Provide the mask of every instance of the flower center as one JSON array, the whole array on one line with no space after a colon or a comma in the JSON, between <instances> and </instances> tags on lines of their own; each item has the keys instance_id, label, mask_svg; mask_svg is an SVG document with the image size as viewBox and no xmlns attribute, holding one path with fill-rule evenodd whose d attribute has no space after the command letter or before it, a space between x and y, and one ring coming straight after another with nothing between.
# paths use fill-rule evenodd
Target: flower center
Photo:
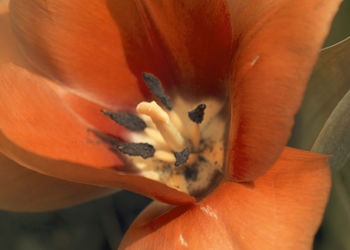
<instances>
[{"instance_id":1,"label":"flower center","mask_svg":"<svg viewBox=\"0 0 350 250\"><path fill-rule=\"evenodd\" d=\"M224 138L225 124L222 118L223 104L214 99L208 99L199 103L185 101L179 97L174 99L174 103L165 93L159 80L151 74L143 73L144 80L152 93L157 97L160 102L142 102L137 105L135 113L114 113L106 111L101 111L119 124L130 130L130 142L118 142L113 146L118 152L127 158L141 175L164 183L169 186L187 193L197 198L205 196L222 179L224 168Z\"/></svg>"}]
</instances>

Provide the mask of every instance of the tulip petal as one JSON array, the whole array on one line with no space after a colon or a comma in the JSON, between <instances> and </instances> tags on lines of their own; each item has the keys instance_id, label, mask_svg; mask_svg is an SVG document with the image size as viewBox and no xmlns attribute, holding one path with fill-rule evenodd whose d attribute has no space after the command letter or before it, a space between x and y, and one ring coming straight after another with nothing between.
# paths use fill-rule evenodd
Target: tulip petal
<instances>
[{"instance_id":1,"label":"tulip petal","mask_svg":"<svg viewBox=\"0 0 350 250\"><path fill-rule=\"evenodd\" d=\"M68 86L77 90L86 97L108 106L118 107L134 105L141 100L142 95L150 94L143 82L141 72L149 72L160 78L165 85L177 86L181 93L191 92L191 96L203 93L217 93L225 89L224 78L228 71L231 59L231 28L226 1L171 1L167 0L157 1L136 1L92 0L88 2L52 0L47 1L35 0L29 2L25 0L12 0L11 5L11 12L14 29L27 55L36 67Z\"/></svg>"},{"instance_id":2,"label":"tulip petal","mask_svg":"<svg viewBox=\"0 0 350 250\"><path fill-rule=\"evenodd\" d=\"M68 105L71 110L99 131L125 140L129 139L128 135L131 132L124 127L115 122L111 119L101 112L101 110L109 110L109 109L100 105L83 98L69 91L65 91L60 93L60 98L64 103ZM114 112L121 111L129 111L124 109L113 109Z\"/></svg>"},{"instance_id":3,"label":"tulip petal","mask_svg":"<svg viewBox=\"0 0 350 250\"><path fill-rule=\"evenodd\" d=\"M68 91L61 91L56 94L60 94L60 99L64 100L70 107L76 113L96 128L106 133L120 137L126 132L124 128L113 122L100 112L101 109L105 109L107 108L80 97L73 93ZM27 69L40 75L26 60L24 56L19 49L20 47L13 34L11 27L10 19L7 6L0 6L0 31L1 29L0 38L0 63L12 63Z\"/></svg>"},{"instance_id":4,"label":"tulip petal","mask_svg":"<svg viewBox=\"0 0 350 250\"><path fill-rule=\"evenodd\" d=\"M36 212L60 209L60 208L69 207L77 204L108 195L117 191L117 189L108 188L104 188L69 182L40 174L23 167L6 157L0 153L0 169L1 173L0 178L0 209L16 211Z\"/></svg>"},{"instance_id":5,"label":"tulip petal","mask_svg":"<svg viewBox=\"0 0 350 250\"><path fill-rule=\"evenodd\" d=\"M263 174L275 161L279 156L290 135L294 116L300 105L302 95L321 46L328 31L332 19L341 1L306 0L288 1L251 1L243 6L232 2L233 19L238 21L236 30L243 30L232 71L234 73L231 91L232 100L231 105L231 132L229 153L230 157L229 161L232 167L228 169L228 175L238 181L249 181Z\"/></svg>"},{"instance_id":6,"label":"tulip petal","mask_svg":"<svg viewBox=\"0 0 350 250\"><path fill-rule=\"evenodd\" d=\"M8 7L8 1L0 1L0 31L1 29L0 36L0 63L11 62L17 65L25 66L26 67L30 67L28 63L25 59L21 53L19 49L20 48L19 44L14 35L12 31Z\"/></svg>"},{"instance_id":7,"label":"tulip petal","mask_svg":"<svg viewBox=\"0 0 350 250\"><path fill-rule=\"evenodd\" d=\"M11 5L11 12L14 29L28 57L37 68L91 100L107 107L131 107L149 94L141 78L141 72L149 72L158 76L167 87L175 87L181 95L199 98L210 94L215 95L222 94L229 85L231 89L231 134L229 151L232 168L228 169L228 176L240 181L249 181L264 173L277 159L289 137L294 115L299 106L305 86L318 52L340 0L325 2L321 0L294 1L286 0L263 1L259 0L243 1L172 1L168 0L156 1L107 1L91 0L88 4L77 1L12 0Z\"/></svg>"},{"instance_id":8,"label":"tulip petal","mask_svg":"<svg viewBox=\"0 0 350 250\"><path fill-rule=\"evenodd\" d=\"M115 24L104 1L90 1L86 3L76 1L72 2L62 1L44 1L38 0L30 1L10 1L10 7L13 26L15 32L18 36L29 59L37 68L50 76L75 89L87 98L114 107L133 105L142 100L142 96L137 79L129 69L125 56L118 29Z\"/></svg>"},{"instance_id":9,"label":"tulip petal","mask_svg":"<svg viewBox=\"0 0 350 250\"><path fill-rule=\"evenodd\" d=\"M0 66L0 112L2 116L0 122L0 151L5 155L23 166L43 174L70 181L98 186L124 188L166 202L177 204L189 203L194 201L193 197L162 184L133 173L122 172L122 168L126 168L120 158L106 147L103 143L99 143L93 133L89 132L89 126L84 120L75 115L59 97L62 89L56 86L46 79L14 65L4 64Z\"/></svg>"},{"instance_id":10,"label":"tulip petal","mask_svg":"<svg viewBox=\"0 0 350 250\"><path fill-rule=\"evenodd\" d=\"M260 177L253 182L244 184L232 182L224 182L210 195L202 201L196 204L174 208L157 202L153 203L140 214L127 233L119 249L242 249L246 250L253 249L301 249L311 249L314 236L321 220L329 194L330 184L330 176L329 167L325 156L295 149L286 148L277 162L266 174Z\"/></svg>"},{"instance_id":11,"label":"tulip petal","mask_svg":"<svg viewBox=\"0 0 350 250\"><path fill-rule=\"evenodd\" d=\"M0 148L3 154L25 167L43 174L68 181L103 187L121 188L125 189L171 204L185 204L192 203L196 200L187 194L176 190L156 181L144 177L134 173L130 173L119 171L115 168L93 168L88 166L65 161L47 158L25 150L12 143L0 132Z\"/></svg>"},{"instance_id":12,"label":"tulip petal","mask_svg":"<svg viewBox=\"0 0 350 250\"><path fill-rule=\"evenodd\" d=\"M4 64L0 66L0 112L1 116L0 125L2 131L8 139L15 143L20 147L28 149L32 152L43 156L61 160L65 160L97 167L116 166L124 165L119 157L102 144L98 144L93 134L89 131L90 127L81 119L68 109L70 108L62 102L57 92L64 91L56 86L46 79L12 64Z\"/></svg>"},{"instance_id":13,"label":"tulip petal","mask_svg":"<svg viewBox=\"0 0 350 250\"><path fill-rule=\"evenodd\" d=\"M15 41L15 39L12 33L10 26L10 19L6 7L2 6L0 6L0 27L1 31L0 36L0 63L10 61L9 59L13 53L15 49L13 45Z\"/></svg>"},{"instance_id":14,"label":"tulip petal","mask_svg":"<svg viewBox=\"0 0 350 250\"><path fill-rule=\"evenodd\" d=\"M9 0L0 0L0 12L1 14L3 10L6 10L9 2Z\"/></svg>"},{"instance_id":15,"label":"tulip petal","mask_svg":"<svg viewBox=\"0 0 350 250\"><path fill-rule=\"evenodd\" d=\"M229 9L227 1L223 0L181 1L167 0L155 1L151 0L141 1L132 1L127 4L111 0L107 0L111 13L120 29L125 48L129 53L128 58L129 62L137 62L139 68L145 68L160 78L169 92L174 87L182 96L200 99L205 95L215 95L226 94L227 85L225 80L231 63L233 47L232 34ZM128 17L127 21L122 13L124 9L136 16L131 23ZM140 56L144 51L148 52L145 57ZM153 58L150 65L148 58ZM132 55L129 51L136 51ZM149 65L146 66L145 59ZM133 28L129 25L140 28ZM138 44L143 44L143 48Z\"/></svg>"}]
</instances>

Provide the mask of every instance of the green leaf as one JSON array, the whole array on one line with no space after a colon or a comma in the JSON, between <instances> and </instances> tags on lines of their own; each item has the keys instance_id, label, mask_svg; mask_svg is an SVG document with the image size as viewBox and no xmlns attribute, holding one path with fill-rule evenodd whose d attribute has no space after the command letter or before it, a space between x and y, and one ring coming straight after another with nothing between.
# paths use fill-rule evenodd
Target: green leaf
<instances>
[{"instance_id":1,"label":"green leaf","mask_svg":"<svg viewBox=\"0 0 350 250\"><path fill-rule=\"evenodd\" d=\"M312 148L313 152L328 154L332 154L332 156L329 160L333 173L343 167L350 157L350 91L349 91L342 99L338 104L331 114L321 131L314 144Z\"/></svg>"},{"instance_id":2,"label":"green leaf","mask_svg":"<svg viewBox=\"0 0 350 250\"><path fill-rule=\"evenodd\" d=\"M329 203L326 212L321 230L316 242L315 249L323 250L334 249L350 249L350 239L348 235L350 230L350 168L345 166L350 166L349 154L350 150L350 37L335 45L322 50L318 61L315 67L306 91L305 97L300 110L296 118L296 122L291 140L289 145L321 153L333 154L329 161L332 167L333 175L333 186Z\"/></svg>"},{"instance_id":3,"label":"green leaf","mask_svg":"<svg viewBox=\"0 0 350 250\"><path fill-rule=\"evenodd\" d=\"M290 146L308 150L310 150L313 144L331 113L338 103L344 96L350 88L350 37L341 42L322 50L320 54L319 59L315 67L308 85L302 105L295 119L295 124L291 138L289 142Z\"/></svg>"},{"instance_id":4,"label":"green leaf","mask_svg":"<svg viewBox=\"0 0 350 250\"><path fill-rule=\"evenodd\" d=\"M350 249L350 240L349 236L350 228L350 183L350 168L343 168L333 176L333 185L329 202L325 214L323 223L317 243L318 247L314 248L319 250L340 249ZM350 162L349 161L347 165L348 167Z\"/></svg>"}]
</instances>

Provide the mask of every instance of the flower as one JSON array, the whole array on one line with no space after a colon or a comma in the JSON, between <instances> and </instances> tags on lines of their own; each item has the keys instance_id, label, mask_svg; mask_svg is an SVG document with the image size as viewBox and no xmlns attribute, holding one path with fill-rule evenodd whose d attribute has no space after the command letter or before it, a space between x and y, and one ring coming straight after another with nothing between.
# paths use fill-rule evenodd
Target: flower
<instances>
[{"instance_id":1,"label":"flower","mask_svg":"<svg viewBox=\"0 0 350 250\"><path fill-rule=\"evenodd\" d=\"M320 222L330 186L329 171L324 156L285 147L308 78L333 16L340 1L305 0L243 1L218 0L184 1L160 0L127 1L109 0L73 1L12 0L9 13L5 7L0 22L5 31L1 40L0 92L0 151L6 191L1 197L3 208L19 210L44 210L69 205L103 195L114 190L94 187L125 188L171 204L182 205L173 209L154 203L139 217L126 236L122 247L170 247L208 248L271 249L303 249L311 246L313 236ZM196 103L208 106L208 111L218 107L209 120L204 113L204 121L214 124L210 130L189 121L184 125L198 129L191 136L177 127L171 117L171 110L166 111L159 106L154 107L155 113L147 113L150 103L137 106L137 110L151 117L162 137L170 136L164 148L147 144L142 144L178 153L189 162L192 155L197 163L202 156L215 167L216 156L221 155L224 169L216 169L199 180L211 179L197 192L189 188L192 183L185 177L186 167L175 168L171 163L156 165L154 157L134 158L128 154L140 154L139 150L127 148L126 142L137 143L137 133L115 123L101 112L113 117L114 112L134 113L137 103L152 100L152 92L161 100L169 95L177 115L187 115L188 107ZM164 88L163 96L157 94L147 82L152 75L160 79ZM22 195L29 185L33 189L29 199L12 199ZM182 143L169 143L175 134L184 134ZM197 141L205 142L203 151L195 147ZM171 177L165 175L164 165L170 166ZM164 128L170 119L174 123L172 128ZM197 236L205 236L205 241L199 241ZM207 173L198 166L198 173ZM219 180L216 186L210 180ZM165 113L165 118L155 117ZM193 181L196 186L204 183Z\"/></svg>"}]
</instances>

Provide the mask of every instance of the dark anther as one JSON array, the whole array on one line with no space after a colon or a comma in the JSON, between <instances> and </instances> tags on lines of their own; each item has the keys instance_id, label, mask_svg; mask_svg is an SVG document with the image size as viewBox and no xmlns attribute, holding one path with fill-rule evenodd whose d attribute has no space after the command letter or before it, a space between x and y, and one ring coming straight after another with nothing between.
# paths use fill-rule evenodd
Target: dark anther
<instances>
[{"instance_id":1,"label":"dark anther","mask_svg":"<svg viewBox=\"0 0 350 250\"><path fill-rule=\"evenodd\" d=\"M189 148L186 147L183 151L179 152L174 152L174 155L176 159L175 166L177 167L187 162L188 158L189 158L190 152Z\"/></svg>"},{"instance_id":2,"label":"dark anther","mask_svg":"<svg viewBox=\"0 0 350 250\"><path fill-rule=\"evenodd\" d=\"M203 121L204 115L204 111L206 108L206 104L199 104L195 109L189 112L188 113L189 118L194 122L198 124L199 124Z\"/></svg>"},{"instance_id":3,"label":"dark anther","mask_svg":"<svg viewBox=\"0 0 350 250\"><path fill-rule=\"evenodd\" d=\"M154 156L155 150L155 148L151 145L147 143L121 143L117 145L117 149L122 153L132 156L140 156L145 159L149 158Z\"/></svg>"},{"instance_id":4,"label":"dark anther","mask_svg":"<svg viewBox=\"0 0 350 250\"><path fill-rule=\"evenodd\" d=\"M122 153L125 154L133 156L140 156L145 159L149 158L154 156L155 150L155 148L151 145L147 143L133 143L123 142L118 138L102 133L98 131L91 130L92 133L98 138L108 145L110 149L114 152Z\"/></svg>"},{"instance_id":5,"label":"dark anther","mask_svg":"<svg viewBox=\"0 0 350 250\"><path fill-rule=\"evenodd\" d=\"M169 110L173 109L172 108L171 99L166 95L165 94L164 90L162 87L160 80L154 76L148 73L143 72L142 74L145 82L149 88L152 93L157 97L158 97L164 106Z\"/></svg>"},{"instance_id":6,"label":"dark anther","mask_svg":"<svg viewBox=\"0 0 350 250\"><path fill-rule=\"evenodd\" d=\"M112 120L128 129L134 131L143 131L146 127L146 123L140 118L136 115L131 113L114 113L102 110L101 111L102 113L110 117Z\"/></svg>"}]
</instances>

